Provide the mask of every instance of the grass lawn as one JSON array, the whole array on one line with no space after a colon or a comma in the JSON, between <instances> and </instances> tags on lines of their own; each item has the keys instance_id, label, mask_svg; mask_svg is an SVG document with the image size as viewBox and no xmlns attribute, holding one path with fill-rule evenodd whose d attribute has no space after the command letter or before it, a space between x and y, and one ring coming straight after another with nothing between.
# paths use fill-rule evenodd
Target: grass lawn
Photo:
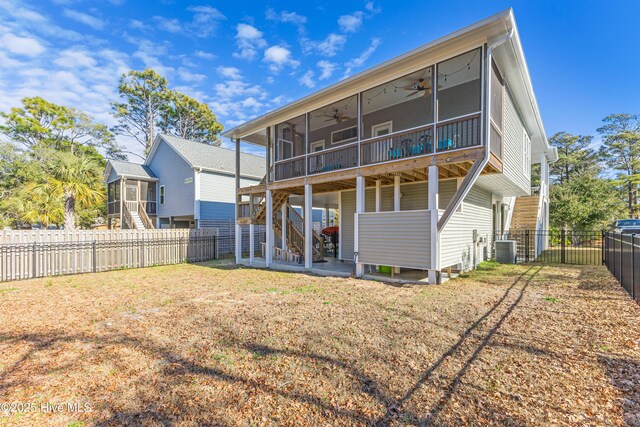
<instances>
[{"instance_id":1,"label":"grass lawn","mask_svg":"<svg viewBox=\"0 0 640 427\"><path fill-rule=\"evenodd\" d=\"M23 402L38 405L37 410L0 415L0 425L313 425L510 425L640 425L640 310L601 266L490 266L439 286L395 286L374 282L247 269L216 263L200 263L6 283L0 283L0 402ZM91 412L65 410L42 413L39 405L69 403L90 404Z\"/></svg>"}]
</instances>

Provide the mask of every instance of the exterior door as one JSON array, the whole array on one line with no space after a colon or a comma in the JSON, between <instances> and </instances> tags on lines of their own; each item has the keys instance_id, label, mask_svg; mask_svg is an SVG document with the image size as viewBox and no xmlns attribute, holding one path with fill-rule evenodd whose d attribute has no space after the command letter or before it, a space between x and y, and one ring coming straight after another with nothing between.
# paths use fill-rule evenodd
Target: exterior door
<instances>
[{"instance_id":1,"label":"exterior door","mask_svg":"<svg viewBox=\"0 0 640 427\"><path fill-rule=\"evenodd\" d=\"M126 189L125 193L126 197L125 200L127 203L127 208L132 212L138 212L138 189L137 185L126 185Z\"/></svg>"}]
</instances>

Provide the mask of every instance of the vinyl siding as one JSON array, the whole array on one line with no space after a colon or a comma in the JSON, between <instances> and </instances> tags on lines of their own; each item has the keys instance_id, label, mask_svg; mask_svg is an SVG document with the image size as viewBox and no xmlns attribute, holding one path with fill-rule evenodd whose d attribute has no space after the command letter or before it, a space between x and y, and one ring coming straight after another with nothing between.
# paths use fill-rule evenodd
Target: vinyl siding
<instances>
[{"instance_id":1,"label":"vinyl siding","mask_svg":"<svg viewBox=\"0 0 640 427\"><path fill-rule=\"evenodd\" d=\"M505 93L504 103L503 156L503 174L521 188L528 192L530 188L530 176L526 174L528 168L524 166L525 150L530 150L530 147L524 147L524 136L525 129L516 106L508 90Z\"/></svg>"},{"instance_id":2,"label":"vinyl siding","mask_svg":"<svg viewBox=\"0 0 640 427\"><path fill-rule=\"evenodd\" d=\"M478 230L478 235L486 239L484 244L478 249L479 262L489 258L489 249L488 244L491 240L492 228L492 197L489 191L474 185L464 200L462 211L453 214L450 221L441 233L440 242L441 247L440 256L440 268L461 264L464 270L472 268L474 256L473 230ZM441 187L440 192L441 208L440 215L446 206L442 201L446 199L450 200L456 189L455 185L447 184Z\"/></svg>"},{"instance_id":3,"label":"vinyl siding","mask_svg":"<svg viewBox=\"0 0 640 427\"><path fill-rule=\"evenodd\" d=\"M158 190L161 185L165 185L165 205L158 205L158 212L160 217L179 216L188 216L194 214L194 183L193 181L194 173L191 167L165 142L161 141L158 146L155 154L149 166L154 172L159 179ZM188 178L192 178L192 182L188 183L183 182Z\"/></svg>"},{"instance_id":4,"label":"vinyl siding","mask_svg":"<svg viewBox=\"0 0 640 427\"><path fill-rule=\"evenodd\" d=\"M370 213L363 214L358 216L359 240L359 260L364 263L426 269L430 268L431 244L431 215L429 211L422 210L418 211L409 211Z\"/></svg>"},{"instance_id":5,"label":"vinyl siding","mask_svg":"<svg viewBox=\"0 0 640 427\"><path fill-rule=\"evenodd\" d=\"M235 219L235 176L203 171L200 174L200 220L217 220L226 219L231 220ZM243 187L259 184L259 180L252 180L242 178L239 184Z\"/></svg>"},{"instance_id":6,"label":"vinyl siding","mask_svg":"<svg viewBox=\"0 0 640 427\"><path fill-rule=\"evenodd\" d=\"M492 231L492 219L491 192L475 185L463 202L462 211L454 213L450 222L441 235L441 266L445 267L463 262L465 268L469 268L472 261L471 253L473 230L477 229L481 237L486 237L489 243ZM342 209L340 216L342 260L352 260L354 252L354 216L356 203L354 190L341 192ZM402 211L425 210L428 206L428 182L421 182L412 184L403 184L400 188L402 195L400 202ZM439 180L439 205L442 213L452 198L457 188L457 180ZM393 211L393 186L386 186L382 189L382 211ZM375 212L375 188L366 188L365 193L365 212Z\"/></svg>"}]
</instances>

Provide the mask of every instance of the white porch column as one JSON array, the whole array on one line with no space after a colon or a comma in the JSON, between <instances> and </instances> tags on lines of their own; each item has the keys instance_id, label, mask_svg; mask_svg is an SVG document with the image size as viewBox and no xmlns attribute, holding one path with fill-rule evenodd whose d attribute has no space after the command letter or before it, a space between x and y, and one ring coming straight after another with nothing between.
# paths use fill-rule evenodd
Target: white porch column
<instances>
[{"instance_id":1,"label":"white porch column","mask_svg":"<svg viewBox=\"0 0 640 427\"><path fill-rule=\"evenodd\" d=\"M270 267L273 262L273 246L274 242L273 235L273 209L272 194L272 190L268 189L266 191L265 204L266 202L266 240L265 244L266 248L266 255L265 253L266 261L266 267Z\"/></svg>"},{"instance_id":2,"label":"white porch column","mask_svg":"<svg viewBox=\"0 0 640 427\"><path fill-rule=\"evenodd\" d=\"M398 175L394 176L394 211L400 211L401 209L400 201L401 197L400 184L400 177L401 176ZM393 267L394 269L394 274L399 274L402 270L398 267Z\"/></svg>"},{"instance_id":3,"label":"white porch column","mask_svg":"<svg viewBox=\"0 0 640 427\"><path fill-rule=\"evenodd\" d=\"M375 211L380 213L381 209L381 182L380 180L376 180L375 195Z\"/></svg>"},{"instance_id":4,"label":"white porch column","mask_svg":"<svg viewBox=\"0 0 640 427\"><path fill-rule=\"evenodd\" d=\"M394 211L400 211L400 199L401 195L400 190L400 176L394 176Z\"/></svg>"},{"instance_id":5,"label":"white porch column","mask_svg":"<svg viewBox=\"0 0 640 427\"><path fill-rule=\"evenodd\" d=\"M288 230L287 231L288 207L288 203L286 203L282 206L281 210L282 232L282 249L286 251L287 250L288 250L287 240L288 238L287 234Z\"/></svg>"},{"instance_id":6,"label":"white porch column","mask_svg":"<svg viewBox=\"0 0 640 427\"><path fill-rule=\"evenodd\" d=\"M365 182L364 177L360 176L356 176L356 212L354 224L354 252L358 254L359 248L359 214L364 213L365 209ZM356 270L356 277L362 277L364 273L364 264L359 261L359 257L357 257Z\"/></svg>"},{"instance_id":7,"label":"white porch column","mask_svg":"<svg viewBox=\"0 0 640 427\"><path fill-rule=\"evenodd\" d=\"M439 269L440 247L440 238L437 227L439 217L438 176L438 168L435 164L428 167L428 207L431 213L431 268L428 273L429 283L433 284L437 283L437 273Z\"/></svg>"},{"instance_id":8,"label":"white porch column","mask_svg":"<svg viewBox=\"0 0 640 427\"><path fill-rule=\"evenodd\" d=\"M305 184L304 189L304 252L305 268L312 268L313 258L313 221L312 192L312 184Z\"/></svg>"},{"instance_id":9,"label":"white porch column","mask_svg":"<svg viewBox=\"0 0 640 427\"><path fill-rule=\"evenodd\" d=\"M235 197L235 217L236 221L235 230L235 251L236 263L240 263L242 258L242 228L237 222L239 215L239 202L241 201L241 197L237 193L240 187L240 139L236 137L235 156L235 188L236 192Z\"/></svg>"}]
</instances>

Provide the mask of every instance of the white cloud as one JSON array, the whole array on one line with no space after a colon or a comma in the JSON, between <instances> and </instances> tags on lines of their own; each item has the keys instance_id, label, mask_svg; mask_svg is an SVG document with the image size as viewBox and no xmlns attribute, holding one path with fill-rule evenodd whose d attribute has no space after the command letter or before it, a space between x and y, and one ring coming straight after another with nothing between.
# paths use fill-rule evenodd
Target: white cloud
<instances>
[{"instance_id":1,"label":"white cloud","mask_svg":"<svg viewBox=\"0 0 640 427\"><path fill-rule=\"evenodd\" d=\"M228 99L240 96L261 95L263 92L262 88L258 85L251 85L245 82L237 80L229 80L222 83L215 84L216 95L221 98Z\"/></svg>"},{"instance_id":2,"label":"white cloud","mask_svg":"<svg viewBox=\"0 0 640 427\"><path fill-rule=\"evenodd\" d=\"M241 102L241 104L244 108L248 108L256 110L257 109L263 107L264 104L260 102L253 97L248 97Z\"/></svg>"},{"instance_id":3,"label":"white cloud","mask_svg":"<svg viewBox=\"0 0 640 427\"><path fill-rule=\"evenodd\" d=\"M322 60L317 63L317 66L321 69L321 73L319 77L320 80L325 80L331 77L336 69L337 68L337 64L324 60Z\"/></svg>"},{"instance_id":4,"label":"white cloud","mask_svg":"<svg viewBox=\"0 0 640 427\"><path fill-rule=\"evenodd\" d=\"M370 1L366 3L365 8L370 15L371 16L377 14L381 12L381 8L376 6L375 5L373 1Z\"/></svg>"},{"instance_id":5,"label":"white cloud","mask_svg":"<svg viewBox=\"0 0 640 427\"><path fill-rule=\"evenodd\" d=\"M314 75L314 71L309 70L298 80L300 84L309 88L311 88L315 87L315 82L313 79Z\"/></svg>"},{"instance_id":6,"label":"white cloud","mask_svg":"<svg viewBox=\"0 0 640 427\"><path fill-rule=\"evenodd\" d=\"M295 12L291 12L285 11L277 12L269 7L266 12L266 18L273 21L285 23L290 23L296 26L301 34L305 32L305 25L307 21L307 16L300 15Z\"/></svg>"},{"instance_id":7,"label":"white cloud","mask_svg":"<svg viewBox=\"0 0 640 427\"><path fill-rule=\"evenodd\" d=\"M322 41L313 41L305 39L301 40L303 51L308 54L313 53L329 57L335 56L337 52L343 49L346 42L346 37L335 33L331 33Z\"/></svg>"},{"instance_id":8,"label":"white cloud","mask_svg":"<svg viewBox=\"0 0 640 427\"><path fill-rule=\"evenodd\" d=\"M193 19L189 27L192 32L198 37L207 37L217 31L220 21L227 18L216 8L209 6L191 6L187 9L194 13Z\"/></svg>"},{"instance_id":9,"label":"white cloud","mask_svg":"<svg viewBox=\"0 0 640 427\"><path fill-rule=\"evenodd\" d=\"M363 12L358 11L350 15L343 15L338 18L338 23L342 31L354 33L358 31L362 25L363 16Z\"/></svg>"},{"instance_id":10,"label":"white cloud","mask_svg":"<svg viewBox=\"0 0 640 427\"><path fill-rule=\"evenodd\" d=\"M97 30L103 29L106 23L101 19L95 16L86 13L71 9L64 9L63 15L68 18L83 24L91 27Z\"/></svg>"},{"instance_id":11,"label":"white cloud","mask_svg":"<svg viewBox=\"0 0 640 427\"><path fill-rule=\"evenodd\" d=\"M45 50L44 46L35 38L31 37L21 37L10 33L6 33L0 37L0 48L4 47L4 49L14 54L32 57L42 54Z\"/></svg>"},{"instance_id":12,"label":"white cloud","mask_svg":"<svg viewBox=\"0 0 640 427\"><path fill-rule=\"evenodd\" d=\"M299 61L293 59L290 50L282 46L275 45L270 47L265 51L264 56L264 61L269 64L269 69L273 72L277 72L287 65L295 68L299 65Z\"/></svg>"},{"instance_id":13,"label":"white cloud","mask_svg":"<svg viewBox=\"0 0 640 427\"><path fill-rule=\"evenodd\" d=\"M96 59L91 56L88 52L82 50L82 48L75 48L62 51L59 57L54 60L54 63L59 66L65 68L90 67L94 67L97 63Z\"/></svg>"},{"instance_id":14,"label":"white cloud","mask_svg":"<svg viewBox=\"0 0 640 427\"><path fill-rule=\"evenodd\" d=\"M216 58L216 55L212 53L199 50L195 52L195 56L196 56L202 59L211 60Z\"/></svg>"},{"instance_id":15,"label":"white cloud","mask_svg":"<svg viewBox=\"0 0 640 427\"><path fill-rule=\"evenodd\" d=\"M254 59L258 53L257 50L266 47L266 41L262 38L263 33L255 27L248 24L241 23L236 26L237 33L235 37L237 45L239 50L233 54L234 57L249 60Z\"/></svg>"},{"instance_id":16,"label":"white cloud","mask_svg":"<svg viewBox=\"0 0 640 427\"><path fill-rule=\"evenodd\" d=\"M217 68L217 72L222 76L233 80L240 80L241 78L241 74L239 69L235 67L220 66Z\"/></svg>"},{"instance_id":17,"label":"white cloud","mask_svg":"<svg viewBox=\"0 0 640 427\"><path fill-rule=\"evenodd\" d=\"M130 28L141 30L143 30L147 28L147 26L142 21L134 19L129 20L129 24Z\"/></svg>"},{"instance_id":18,"label":"white cloud","mask_svg":"<svg viewBox=\"0 0 640 427\"><path fill-rule=\"evenodd\" d=\"M346 68L345 67L344 77L350 75L353 69L362 66L377 49L382 41L378 38L372 38L369 47L362 52L356 57L349 61L345 64Z\"/></svg>"},{"instance_id":19,"label":"white cloud","mask_svg":"<svg viewBox=\"0 0 640 427\"><path fill-rule=\"evenodd\" d=\"M191 72L185 68L182 67L178 69L178 75L180 79L186 82L200 82L206 79L207 76L203 74L195 73Z\"/></svg>"},{"instance_id":20,"label":"white cloud","mask_svg":"<svg viewBox=\"0 0 640 427\"><path fill-rule=\"evenodd\" d=\"M178 19L171 19L160 16L155 16L151 19L156 23L157 28L172 33L177 33L182 31L182 27Z\"/></svg>"}]
</instances>

